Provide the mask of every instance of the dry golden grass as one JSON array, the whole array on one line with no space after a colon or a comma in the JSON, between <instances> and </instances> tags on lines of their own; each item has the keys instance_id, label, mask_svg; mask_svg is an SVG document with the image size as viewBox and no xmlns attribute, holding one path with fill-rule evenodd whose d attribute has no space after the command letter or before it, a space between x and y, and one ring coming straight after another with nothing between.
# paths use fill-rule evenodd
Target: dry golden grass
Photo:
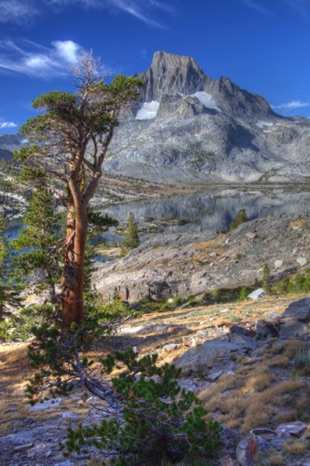
<instances>
[{"instance_id":1,"label":"dry golden grass","mask_svg":"<svg viewBox=\"0 0 310 466\"><path fill-rule=\"evenodd\" d=\"M239 357L236 375L224 374L214 383L201 392L199 396L210 413L227 426L246 432L255 427L274 427L280 423L300 419L306 413L310 414L309 402L310 394L303 382L299 380L287 380L293 367L293 361L299 342L295 340L284 345L274 338L265 352L265 360L260 362L254 359ZM135 345L139 346L141 355L154 349L157 345L160 347L168 343L182 343L182 337L189 329L194 331L217 327L226 330L235 322L229 321L221 311L225 306L230 308L229 314L243 319L241 326L251 326L257 319L267 317L272 310L281 314L294 298L284 298L268 297L255 302L238 302L164 311L158 311L146 314L133 321L132 326L169 323L171 326L166 333L151 332L147 335L130 336ZM2 375L0 386L0 411L1 431L8 431L11 421L21 419L27 415L28 409L24 396L24 389L31 370L27 357L27 343L0 347L0 368ZM88 409L84 404L69 399L62 402L61 407L78 414L83 418ZM178 349L169 353L159 352L159 363L172 362L188 349L182 346ZM39 419L47 414L41 412L31 413L32 417ZM59 415L56 408L49 411L49 417ZM210 249L216 250L216 244L209 244ZM203 253L207 252L207 247L203 243L202 248ZM111 351L112 347L105 347L105 354ZM187 328L182 329L180 324L184 324ZM97 356L95 352L88 356Z\"/></svg>"},{"instance_id":2,"label":"dry golden grass","mask_svg":"<svg viewBox=\"0 0 310 466\"><path fill-rule=\"evenodd\" d=\"M302 410L306 410L309 403L309 396L307 387L303 381L289 380L277 382L277 378L271 369L273 360L275 358L277 367L279 355L276 354L273 358L258 364L251 366L241 367L237 375L224 375L220 377L217 383L202 391L199 396L203 401L206 407L210 412L217 413L221 422L230 427L238 426L242 432L247 432L253 428L267 426L272 427L283 422L289 422L297 419Z\"/></svg>"},{"instance_id":3,"label":"dry golden grass","mask_svg":"<svg viewBox=\"0 0 310 466\"><path fill-rule=\"evenodd\" d=\"M287 408L283 411L279 411L275 417L275 421L279 424L291 422L293 422L299 419L298 411L293 408L289 408L288 410Z\"/></svg>"},{"instance_id":4,"label":"dry golden grass","mask_svg":"<svg viewBox=\"0 0 310 466\"><path fill-rule=\"evenodd\" d=\"M244 393L259 392L260 392L268 388L275 379L275 376L271 373L267 371L266 371L264 367L260 374L259 373L249 377L245 384L244 389L243 388Z\"/></svg>"},{"instance_id":5,"label":"dry golden grass","mask_svg":"<svg viewBox=\"0 0 310 466\"><path fill-rule=\"evenodd\" d=\"M297 455L295 456L301 455L305 452L307 448L307 444L304 442L300 440L290 440L284 443L284 448L287 454L292 455Z\"/></svg>"},{"instance_id":6,"label":"dry golden grass","mask_svg":"<svg viewBox=\"0 0 310 466\"><path fill-rule=\"evenodd\" d=\"M277 407L273 405L268 403L264 403L258 396L254 395L252 397L246 400L245 415L243 419L242 425L240 430L243 433L247 432L256 427L270 426L270 420L276 415L277 411Z\"/></svg>"},{"instance_id":7,"label":"dry golden grass","mask_svg":"<svg viewBox=\"0 0 310 466\"><path fill-rule=\"evenodd\" d=\"M296 392L305 387L305 383L301 381L293 380L289 380L278 383L272 387L262 393L260 396L263 400L270 401L280 396L280 395L292 393Z\"/></svg>"},{"instance_id":8,"label":"dry golden grass","mask_svg":"<svg viewBox=\"0 0 310 466\"><path fill-rule=\"evenodd\" d=\"M289 223L289 224L292 229L296 229L300 228L305 229L309 228L309 223L307 219L297 219L299 220L294 220Z\"/></svg>"},{"instance_id":9,"label":"dry golden grass","mask_svg":"<svg viewBox=\"0 0 310 466\"><path fill-rule=\"evenodd\" d=\"M0 360L1 382L1 392L9 390L11 394L16 392L16 394L23 392L28 376L32 372L27 354L27 343L21 343L13 346L9 345L0 346Z\"/></svg>"},{"instance_id":10,"label":"dry golden grass","mask_svg":"<svg viewBox=\"0 0 310 466\"><path fill-rule=\"evenodd\" d=\"M268 356L268 358L272 355L278 354L283 352L284 348L284 344L282 341L281 343L275 344L272 346L268 348L265 348L263 354Z\"/></svg>"},{"instance_id":11,"label":"dry golden grass","mask_svg":"<svg viewBox=\"0 0 310 466\"><path fill-rule=\"evenodd\" d=\"M10 430L13 421L24 421L30 414L32 419L46 421L47 415L47 411L34 411L29 413L29 406L25 393L25 389L29 379L35 372L31 367L28 359L27 352L28 343L15 343L17 344L4 345L0 346L0 370L1 374L0 383L0 436L6 433ZM62 411L66 410L78 414L81 421L89 410L89 406L86 406L83 402L77 403L75 399L69 398L63 400L60 407L52 407L48 409L48 419L50 420L62 415ZM106 346L100 353L103 357L111 351L111 347ZM95 358L98 352L91 352L86 355L90 358Z\"/></svg>"},{"instance_id":12,"label":"dry golden grass","mask_svg":"<svg viewBox=\"0 0 310 466\"><path fill-rule=\"evenodd\" d=\"M266 360L266 364L270 367L275 367L286 368L288 367L290 363L290 359L287 356L283 355L276 355L274 358Z\"/></svg>"},{"instance_id":13,"label":"dry golden grass","mask_svg":"<svg viewBox=\"0 0 310 466\"><path fill-rule=\"evenodd\" d=\"M21 342L20 344L0 346L0 370L1 374L0 385L0 435L7 431L13 421L16 421L24 418L28 414L29 407L26 403L26 399L24 393L28 378L32 371L27 355L27 344Z\"/></svg>"},{"instance_id":14,"label":"dry golden grass","mask_svg":"<svg viewBox=\"0 0 310 466\"><path fill-rule=\"evenodd\" d=\"M203 305L192 308L169 310L161 310L147 313L132 321L132 326L167 323L168 322L174 325L184 324L195 331L203 329L218 327L221 329L228 329L231 325L240 323L241 326L252 325L256 320L267 318L272 309L281 315L290 303L297 299L293 297L279 297L271 296L255 301L246 301L221 304ZM226 314L220 312L224 308L230 308L229 319Z\"/></svg>"},{"instance_id":15,"label":"dry golden grass","mask_svg":"<svg viewBox=\"0 0 310 466\"><path fill-rule=\"evenodd\" d=\"M210 259L210 253L214 252L218 255L214 257L212 257L212 262L216 262L217 260L217 256L221 256L223 254L224 250L222 246L225 236L224 234L220 234L214 239L209 241L197 243L192 245L192 246L195 250L199 249L201 251L192 258L197 261L201 261L205 259Z\"/></svg>"},{"instance_id":16,"label":"dry golden grass","mask_svg":"<svg viewBox=\"0 0 310 466\"><path fill-rule=\"evenodd\" d=\"M270 466L281 466L285 464L285 460L282 455L281 453L277 452L272 452L269 459Z\"/></svg>"}]
</instances>

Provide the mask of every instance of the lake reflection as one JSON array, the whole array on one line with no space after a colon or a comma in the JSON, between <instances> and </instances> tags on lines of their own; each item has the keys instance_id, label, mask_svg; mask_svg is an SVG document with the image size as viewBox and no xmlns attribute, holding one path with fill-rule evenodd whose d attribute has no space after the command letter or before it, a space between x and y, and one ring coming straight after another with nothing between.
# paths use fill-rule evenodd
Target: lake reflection
<instances>
[{"instance_id":1,"label":"lake reflection","mask_svg":"<svg viewBox=\"0 0 310 466\"><path fill-rule=\"evenodd\" d=\"M238 193L234 190L226 190L216 194L204 192L170 198L139 201L113 206L103 210L108 213L122 223L126 223L130 212L134 214L136 220L141 226L150 224L143 219L151 216L156 221L167 218L187 219L191 222L184 225L170 225L165 227L165 232L187 232L201 230L208 230L225 231L231 221L235 219L237 212L241 209L245 209L249 220L270 215L278 215L285 213L291 216L310 214L310 193L306 192L300 193L291 193L277 190L267 193L256 191ZM113 233L109 232L105 237L111 242L113 239ZM114 240L118 241L120 237L115 235Z\"/></svg>"},{"instance_id":2,"label":"lake reflection","mask_svg":"<svg viewBox=\"0 0 310 466\"><path fill-rule=\"evenodd\" d=\"M108 213L115 218L122 224L127 224L129 213L132 212L140 226L148 226L153 222L146 222L143 218L152 217L155 223L165 218L186 219L189 223L182 225L169 225L164 227L164 231L178 233L205 230L226 231L230 222L235 219L238 210L245 209L249 220L270 215L278 216L283 213L293 216L310 214L310 193L306 192L298 193L285 192L281 190L277 190L267 193L252 190L248 192L239 193L235 190L227 190L215 193L205 192L166 198L138 201L114 206L103 209L103 213ZM116 234L113 228L102 235L110 243L114 242L119 243L123 240L123 236ZM13 239L21 227L20 222L8 224L7 232ZM140 236L142 242L147 236Z\"/></svg>"}]
</instances>

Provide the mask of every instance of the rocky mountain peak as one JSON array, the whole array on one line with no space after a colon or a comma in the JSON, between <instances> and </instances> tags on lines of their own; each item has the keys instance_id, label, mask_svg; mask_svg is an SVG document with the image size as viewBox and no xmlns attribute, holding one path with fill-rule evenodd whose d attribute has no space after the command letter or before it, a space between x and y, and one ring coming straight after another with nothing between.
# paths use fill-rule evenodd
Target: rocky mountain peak
<instances>
[{"instance_id":1,"label":"rocky mountain peak","mask_svg":"<svg viewBox=\"0 0 310 466\"><path fill-rule=\"evenodd\" d=\"M262 97L249 92L241 88L226 77L220 77L220 78L210 83L208 87L208 92L210 92L219 104L224 112L242 115L249 115L249 114L257 116L261 115L270 116L274 116L274 113L266 100Z\"/></svg>"},{"instance_id":2,"label":"rocky mountain peak","mask_svg":"<svg viewBox=\"0 0 310 466\"><path fill-rule=\"evenodd\" d=\"M163 94L175 95L180 94L190 94L202 90L212 80L205 75L195 60L191 57L172 54L162 51L157 51L154 55L152 63L149 69L145 72L138 75L145 80L145 85L143 95L145 101L159 100Z\"/></svg>"}]
</instances>

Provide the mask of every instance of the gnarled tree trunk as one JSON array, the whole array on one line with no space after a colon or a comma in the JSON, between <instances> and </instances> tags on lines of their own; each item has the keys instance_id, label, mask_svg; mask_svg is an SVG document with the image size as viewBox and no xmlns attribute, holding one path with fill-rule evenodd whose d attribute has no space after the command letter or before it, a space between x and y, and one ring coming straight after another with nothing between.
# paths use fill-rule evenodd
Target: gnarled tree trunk
<instances>
[{"instance_id":1,"label":"gnarled tree trunk","mask_svg":"<svg viewBox=\"0 0 310 466\"><path fill-rule=\"evenodd\" d=\"M62 285L63 308L62 323L62 328L70 328L73 322L81 326L84 316L84 303L83 299L84 287L84 265L87 234L87 204L80 203L76 208L71 204L68 209L66 239L66 246L64 270Z\"/></svg>"}]
</instances>

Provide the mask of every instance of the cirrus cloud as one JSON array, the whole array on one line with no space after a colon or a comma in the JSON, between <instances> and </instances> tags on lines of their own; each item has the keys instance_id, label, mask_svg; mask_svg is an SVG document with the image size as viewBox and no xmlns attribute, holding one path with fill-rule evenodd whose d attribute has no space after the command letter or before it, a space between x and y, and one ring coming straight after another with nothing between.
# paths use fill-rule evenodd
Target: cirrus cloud
<instances>
[{"instance_id":1,"label":"cirrus cloud","mask_svg":"<svg viewBox=\"0 0 310 466\"><path fill-rule=\"evenodd\" d=\"M310 107L310 102L303 102L299 100L292 100L292 101L278 105L273 105L272 108L277 109L286 109L291 110L301 108Z\"/></svg>"},{"instance_id":2,"label":"cirrus cloud","mask_svg":"<svg viewBox=\"0 0 310 466\"><path fill-rule=\"evenodd\" d=\"M11 40L0 41L0 71L8 71L18 73L37 78L50 79L55 77L64 76L68 73L69 66L75 63L79 58L81 47L71 40L63 41L53 41L50 48L42 46L36 43L30 41L24 40L21 47Z\"/></svg>"},{"instance_id":3,"label":"cirrus cloud","mask_svg":"<svg viewBox=\"0 0 310 466\"><path fill-rule=\"evenodd\" d=\"M51 11L58 11L64 8L75 6L90 9L101 9L105 8L115 11L123 11L148 25L161 28L163 26L153 18L153 14L159 11L166 13L174 13L173 1L159 0L2 0L1 7L0 23L14 23L23 24L27 20L33 19L37 16L44 13L48 9Z\"/></svg>"},{"instance_id":4,"label":"cirrus cloud","mask_svg":"<svg viewBox=\"0 0 310 466\"><path fill-rule=\"evenodd\" d=\"M244 0L244 4L250 8L264 15L271 15L272 13L262 5L256 1L252 0Z\"/></svg>"},{"instance_id":5,"label":"cirrus cloud","mask_svg":"<svg viewBox=\"0 0 310 466\"><path fill-rule=\"evenodd\" d=\"M18 126L17 124L13 122L3 121L1 122L0 120L0 129L15 128Z\"/></svg>"}]
</instances>

